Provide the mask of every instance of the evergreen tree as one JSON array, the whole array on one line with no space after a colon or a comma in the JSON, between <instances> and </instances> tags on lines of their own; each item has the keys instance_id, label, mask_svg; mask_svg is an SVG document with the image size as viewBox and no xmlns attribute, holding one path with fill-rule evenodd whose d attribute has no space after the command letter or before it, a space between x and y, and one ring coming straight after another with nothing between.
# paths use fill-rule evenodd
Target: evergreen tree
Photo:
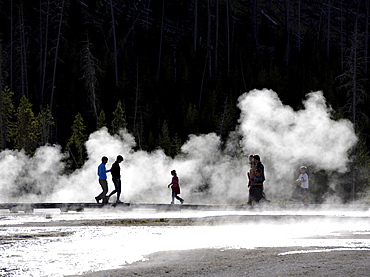
<instances>
[{"instance_id":1,"label":"evergreen tree","mask_svg":"<svg viewBox=\"0 0 370 277\"><path fill-rule=\"evenodd\" d=\"M6 141L10 141L11 121L14 111L13 97L14 93L8 88L10 87L5 87L1 92L1 112L0 110L2 121L1 120L0 132L1 136L0 143L0 148L5 150L6 146Z\"/></svg>"},{"instance_id":2,"label":"evergreen tree","mask_svg":"<svg viewBox=\"0 0 370 277\"><path fill-rule=\"evenodd\" d=\"M165 120L162 126L161 134L159 135L159 139L158 144L164 151L166 155L170 155L171 151L171 140L170 138L168 124Z\"/></svg>"},{"instance_id":3,"label":"evergreen tree","mask_svg":"<svg viewBox=\"0 0 370 277\"><path fill-rule=\"evenodd\" d=\"M218 133L219 136L224 140L235 125L235 123L233 120L234 106L230 104L228 98L226 98L224 102L224 105L222 113L219 118L217 124L219 128Z\"/></svg>"},{"instance_id":4,"label":"evergreen tree","mask_svg":"<svg viewBox=\"0 0 370 277\"><path fill-rule=\"evenodd\" d=\"M32 105L26 97L22 96L21 100L16 113L16 121L12 125L10 136L13 142L16 149L24 149L28 153L32 153L33 149L34 151L38 145L38 139L40 135L39 131L37 127L37 121L32 110Z\"/></svg>"},{"instance_id":5,"label":"evergreen tree","mask_svg":"<svg viewBox=\"0 0 370 277\"><path fill-rule=\"evenodd\" d=\"M181 152L181 148L182 144L181 140L177 133L176 133L172 140L171 149L171 156L174 157L180 153Z\"/></svg>"},{"instance_id":6,"label":"evergreen tree","mask_svg":"<svg viewBox=\"0 0 370 277\"><path fill-rule=\"evenodd\" d=\"M148 146L149 150L154 149L156 144L156 142L153 134L150 130L148 138Z\"/></svg>"},{"instance_id":7,"label":"evergreen tree","mask_svg":"<svg viewBox=\"0 0 370 277\"><path fill-rule=\"evenodd\" d=\"M127 125L126 122L125 115L124 111L122 107L121 101L118 101L116 108L116 109L113 113L113 117L114 117L112 121L112 128L111 132L112 134L116 134L118 133L120 129L125 129Z\"/></svg>"},{"instance_id":8,"label":"evergreen tree","mask_svg":"<svg viewBox=\"0 0 370 277\"><path fill-rule=\"evenodd\" d=\"M103 127L107 126L106 122L106 118L104 110L101 110L99 114L97 126L97 129L101 129Z\"/></svg>"},{"instance_id":9,"label":"evergreen tree","mask_svg":"<svg viewBox=\"0 0 370 277\"><path fill-rule=\"evenodd\" d=\"M38 146L43 145L44 145L49 142L50 134L50 127L54 124L53 117L49 108L49 107L43 109L42 110L39 114L36 119L36 123L37 133L39 136L39 141Z\"/></svg>"},{"instance_id":10,"label":"evergreen tree","mask_svg":"<svg viewBox=\"0 0 370 277\"><path fill-rule=\"evenodd\" d=\"M72 134L67 144L66 150L68 151L70 155L71 155L76 167L81 167L83 164L86 157L86 152L85 143L87 139L87 135L85 133L86 127L85 127L83 118L79 112L75 117L74 124L73 122L72 129Z\"/></svg>"},{"instance_id":11,"label":"evergreen tree","mask_svg":"<svg viewBox=\"0 0 370 277\"><path fill-rule=\"evenodd\" d=\"M365 143L366 143L365 139L361 136L357 146L355 156L354 167L355 173L357 177L355 180L356 181L354 186L355 194L360 199L370 192L370 172L366 169L370 168L370 156L369 151Z\"/></svg>"},{"instance_id":12,"label":"evergreen tree","mask_svg":"<svg viewBox=\"0 0 370 277\"><path fill-rule=\"evenodd\" d=\"M198 112L195 105L193 104L189 104L187 112L184 123L185 129L188 134L194 134L198 133Z\"/></svg>"}]
</instances>

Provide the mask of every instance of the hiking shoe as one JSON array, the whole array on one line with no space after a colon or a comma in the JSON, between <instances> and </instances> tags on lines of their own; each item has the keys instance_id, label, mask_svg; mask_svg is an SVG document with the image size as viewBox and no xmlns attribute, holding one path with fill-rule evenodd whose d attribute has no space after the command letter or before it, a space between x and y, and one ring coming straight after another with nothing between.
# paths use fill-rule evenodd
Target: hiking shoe
<instances>
[{"instance_id":1,"label":"hiking shoe","mask_svg":"<svg viewBox=\"0 0 370 277\"><path fill-rule=\"evenodd\" d=\"M117 204L122 203L124 203L122 201L118 200L116 202Z\"/></svg>"},{"instance_id":2,"label":"hiking shoe","mask_svg":"<svg viewBox=\"0 0 370 277\"><path fill-rule=\"evenodd\" d=\"M98 197L95 197L96 202L99 203L99 201Z\"/></svg>"},{"instance_id":3,"label":"hiking shoe","mask_svg":"<svg viewBox=\"0 0 370 277\"><path fill-rule=\"evenodd\" d=\"M181 204L185 203L184 202L183 198L181 201L180 199Z\"/></svg>"}]
</instances>

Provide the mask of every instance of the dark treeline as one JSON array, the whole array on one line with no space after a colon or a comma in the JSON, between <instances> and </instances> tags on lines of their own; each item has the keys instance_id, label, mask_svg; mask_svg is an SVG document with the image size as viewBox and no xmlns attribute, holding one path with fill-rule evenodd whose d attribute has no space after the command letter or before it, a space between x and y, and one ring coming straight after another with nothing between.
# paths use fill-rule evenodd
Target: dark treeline
<instances>
[{"instance_id":1,"label":"dark treeline","mask_svg":"<svg viewBox=\"0 0 370 277\"><path fill-rule=\"evenodd\" d=\"M0 0L0 72L1 148L20 148L14 127L21 116L20 104L31 105L27 119L34 117L38 127L38 141L59 144L67 148L74 144L79 132L82 137L105 125L113 132L117 126L125 126L135 137L139 148L151 151L161 145L168 155L174 154L190 134L215 132L224 139L236 127L239 113L236 103L240 94L255 88L269 88L277 92L283 103L299 109L306 93L322 89L328 102L336 112L335 116L348 118L355 123L357 132L364 140L362 146L366 145L368 130L368 101L369 0L203 0L181 1L149 0L102 0L98 1L58 0L27 1L23 0ZM10 93L14 104L14 113L9 112Z\"/></svg>"}]
</instances>

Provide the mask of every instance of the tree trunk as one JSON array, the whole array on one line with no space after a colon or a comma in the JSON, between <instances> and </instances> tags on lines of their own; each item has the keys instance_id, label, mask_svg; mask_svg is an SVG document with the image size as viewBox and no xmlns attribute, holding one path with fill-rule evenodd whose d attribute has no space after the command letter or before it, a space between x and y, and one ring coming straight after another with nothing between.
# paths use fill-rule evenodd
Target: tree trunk
<instances>
[{"instance_id":1,"label":"tree trunk","mask_svg":"<svg viewBox=\"0 0 370 277\"><path fill-rule=\"evenodd\" d=\"M208 57L209 52L208 51L205 59L205 62L203 71L201 84L199 97L198 108L198 112L200 112L202 101L202 95L203 91L204 81L205 78L207 65Z\"/></svg>"},{"instance_id":2,"label":"tree trunk","mask_svg":"<svg viewBox=\"0 0 370 277\"><path fill-rule=\"evenodd\" d=\"M301 0L298 0L298 51L300 54L301 48Z\"/></svg>"},{"instance_id":3,"label":"tree trunk","mask_svg":"<svg viewBox=\"0 0 370 277\"><path fill-rule=\"evenodd\" d=\"M343 72L344 68L344 39L343 32L344 34L343 19L343 1L341 0L340 5L340 40L340 50L341 68L341 72Z\"/></svg>"},{"instance_id":4,"label":"tree trunk","mask_svg":"<svg viewBox=\"0 0 370 277\"><path fill-rule=\"evenodd\" d=\"M147 11L146 15L147 13L146 20L146 35L148 35L149 27L149 14L151 1L149 0L148 3Z\"/></svg>"},{"instance_id":5,"label":"tree trunk","mask_svg":"<svg viewBox=\"0 0 370 277\"><path fill-rule=\"evenodd\" d=\"M136 125L138 110L139 92L139 62L137 59L136 64L136 87L135 92L134 111L133 126L133 130L135 134L136 132Z\"/></svg>"},{"instance_id":6,"label":"tree trunk","mask_svg":"<svg viewBox=\"0 0 370 277\"><path fill-rule=\"evenodd\" d=\"M226 25L227 31L226 29L227 37L227 73L229 76L230 68L230 47L230 18L229 20L230 14L230 0L226 0L227 7L226 14ZM256 1L258 0L254 0Z\"/></svg>"},{"instance_id":7,"label":"tree trunk","mask_svg":"<svg viewBox=\"0 0 370 277\"><path fill-rule=\"evenodd\" d=\"M42 105L43 100L45 91L46 76L46 72L48 47L48 42L49 24L50 2L49 0L47 2L46 18L45 29L45 39L43 39L42 34L43 34L42 27L43 26L42 19L42 4L41 6L42 1L40 1L40 71L41 75L40 82L40 97L41 101L40 105Z\"/></svg>"},{"instance_id":8,"label":"tree trunk","mask_svg":"<svg viewBox=\"0 0 370 277\"><path fill-rule=\"evenodd\" d=\"M329 59L330 53L330 38L331 16L331 2L332 1L328 0L328 10L327 27L327 38L326 53L327 59Z\"/></svg>"},{"instance_id":9,"label":"tree trunk","mask_svg":"<svg viewBox=\"0 0 370 277\"><path fill-rule=\"evenodd\" d=\"M353 59L353 86L352 107L352 118L354 126L356 126L357 100L357 73L358 75L357 68L357 60L358 38L358 23L359 15L360 1L358 1L357 6L356 17L355 21L354 32ZM354 201L355 199L356 176L355 169L355 161L356 149L356 145L355 145L352 150L352 158L353 156L352 165L352 181L351 196L351 200Z\"/></svg>"},{"instance_id":10,"label":"tree trunk","mask_svg":"<svg viewBox=\"0 0 370 277\"><path fill-rule=\"evenodd\" d=\"M198 50L197 49L197 43L198 21L198 0L195 0L194 3L194 28L193 43L194 51Z\"/></svg>"},{"instance_id":11,"label":"tree trunk","mask_svg":"<svg viewBox=\"0 0 370 277\"><path fill-rule=\"evenodd\" d=\"M228 110L228 97L226 97L224 102L224 106L223 113L220 120L219 129L219 136L222 138L224 130L225 123L226 119L226 117Z\"/></svg>"},{"instance_id":12,"label":"tree trunk","mask_svg":"<svg viewBox=\"0 0 370 277\"><path fill-rule=\"evenodd\" d=\"M14 34L12 33L14 32L13 27L13 0L11 0L10 5L10 71L10 90L13 91L13 46L14 48L13 38Z\"/></svg>"},{"instance_id":13,"label":"tree trunk","mask_svg":"<svg viewBox=\"0 0 370 277\"><path fill-rule=\"evenodd\" d=\"M28 72L27 67L28 69L27 60L27 44L25 34L25 25L24 18L23 3L21 3L19 9L20 32L20 57L21 69L20 67L21 73L21 94L26 96L28 99Z\"/></svg>"},{"instance_id":14,"label":"tree trunk","mask_svg":"<svg viewBox=\"0 0 370 277\"><path fill-rule=\"evenodd\" d=\"M258 26L257 28L258 20L258 2L257 0L253 0L252 7L253 10L252 11L253 14L252 19L252 25L253 43L255 53L257 51L258 39Z\"/></svg>"},{"instance_id":15,"label":"tree trunk","mask_svg":"<svg viewBox=\"0 0 370 277\"><path fill-rule=\"evenodd\" d=\"M60 14L58 32L56 46L55 54L54 59L54 65L53 74L51 91L50 108L50 112L52 112L54 96L55 87L56 79L56 74L58 58L58 52L60 43L61 31L62 24L63 20L64 6L65 0L62 0L62 4Z\"/></svg>"},{"instance_id":16,"label":"tree trunk","mask_svg":"<svg viewBox=\"0 0 370 277\"><path fill-rule=\"evenodd\" d=\"M98 108L97 93L96 93L98 81L97 80L96 73L99 69L98 62L94 57L91 51L91 44L88 35L87 36L86 44L80 52L81 58L81 66L83 70L83 74L84 84L89 96L90 103L93 109L94 116L96 125L96 128L98 125Z\"/></svg>"},{"instance_id":17,"label":"tree trunk","mask_svg":"<svg viewBox=\"0 0 370 277\"><path fill-rule=\"evenodd\" d=\"M211 37L212 30L211 17L212 17L211 13L211 9L210 0L207 0L207 56L209 57L208 62L208 70L210 78L212 75L212 59L211 52L212 48Z\"/></svg>"},{"instance_id":18,"label":"tree trunk","mask_svg":"<svg viewBox=\"0 0 370 277\"><path fill-rule=\"evenodd\" d=\"M4 149L6 148L5 141L5 130L4 125L5 123L2 116L3 107L2 92L3 88L2 83L3 85L2 72L2 40L0 36L0 149Z\"/></svg>"},{"instance_id":19,"label":"tree trunk","mask_svg":"<svg viewBox=\"0 0 370 277\"><path fill-rule=\"evenodd\" d=\"M157 78L159 79L161 64L162 47L163 41L164 22L164 9L165 3L164 5L164 0L162 2L162 13L161 26L160 41L159 50L158 59L158 63Z\"/></svg>"},{"instance_id":20,"label":"tree trunk","mask_svg":"<svg viewBox=\"0 0 370 277\"><path fill-rule=\"evenodd\" d=\"M214 71L214 75L216 79L218 76L218 52L219 34L219 0L216 0L216 11L215 18L216 22L215 31L215 52Z\"/></svg>"},{"instance_id":21,"label":"tree trunk","mask_svg":"<svg viewBox=\"0 0 370 277\"><path fill-rule=\"evenodd\" d=\"M114 53L115 71L115 85L118 86L118 71L117 54L117 47L116 38L115 21L114 12L112 0L110 0L110 7L111 13L112 27L113 37L114 49Z\"/></svg>"},{"instance_id":22,"label":"tree trunk","mask_svg":"<svg viewBox=\"0 0 370 277\"><path fill-rule=\"evenodd\" d=\"M366 0L366 4L365 19L365 37L364 54L365 63L364 66L364 76L367 76L368 66L368 45L369 37L368 39L369 33L369 0Z\"/></svg>"},{"instance_id":23,"label":"tree trunk","mask_svg":"<svg viewBox=\"0 0 370 277\"><path fill-rule=\"evenodd\" d=\"M284 64L286 69L288 69L289 65L290 55L290 0L285 0L285 30L286 40Z\"/></svg>"}]
</instances>

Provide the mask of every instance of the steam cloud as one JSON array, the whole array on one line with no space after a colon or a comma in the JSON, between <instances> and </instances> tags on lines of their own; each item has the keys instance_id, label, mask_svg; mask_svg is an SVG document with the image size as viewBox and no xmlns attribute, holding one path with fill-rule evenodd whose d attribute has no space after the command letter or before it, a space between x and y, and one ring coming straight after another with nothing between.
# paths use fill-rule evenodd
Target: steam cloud
<instances>
[{"instance_id":1,"label":"steam cloud","mask_svg":"<svg viewBox=\"0 0 370 277\"><path fill-rule=\"evenodd\" d=\"M322 92L311 92L303 102L304 109L295 112L291 107L283 105L275 92L266 90L253 90L240 96L238 106L241 111L239 124L229 138L225 147L221 147L221 140L216 134L190 135L188 141L181 147L182 153L174 158L167 157L161 149L153 152L134 151L135 143L134 137L125 130L121 130L119 135L110 135L105 127L91 134L86 144L88 159L81 169L77 170L70 175L62 175L64 167L62 161L64 156L59 146L41 146L32 158L19 151L4 150L0 152L0 166L4 175L0 180L0 190L3 202L93 202L95 196L101 192L97 174L97 169L103 155L109 158L107 168L110 168L117 155L122 155L126 160L121 164L122 186L122 200L126 202L145 203L167 203L171 202L170 191L167 187L171 180L170 170L174 169L178 172L182 191L181 195L187 203L245 203L248 197L246 173L249 169L248 154L259 153L265 166L266 176L265 189L270 199L291 197L280 192L290 188L299 173L297 169L303 164L331 172L346 173L349 160L347 151L356 144L357 140L352 123L347 120L334 121L331 117L331 109L327 106ZM109 192L114 188L108 172ZM38 189L37 195L29 192L31 186Z\"/></svg>"}]
</instances>

